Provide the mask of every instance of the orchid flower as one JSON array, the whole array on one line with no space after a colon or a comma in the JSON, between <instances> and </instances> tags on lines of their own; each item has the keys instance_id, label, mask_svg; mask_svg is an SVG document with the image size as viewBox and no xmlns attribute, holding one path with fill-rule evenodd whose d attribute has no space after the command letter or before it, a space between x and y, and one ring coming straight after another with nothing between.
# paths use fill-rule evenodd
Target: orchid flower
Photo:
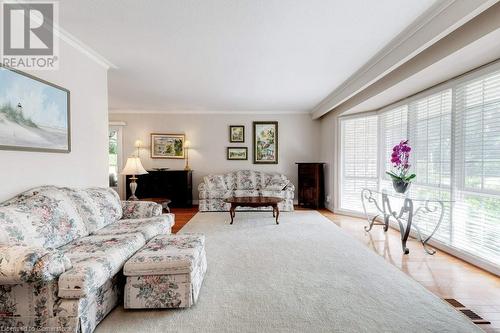
<instances>
[{"instance_id":1,"label":"orchid flower","mask_svg":"<svg viewBox=\"0 0 500 333\"><path fill-rule=\"evenodd\" d=\"M399 144L393 147L391 155L391 162L396 171L385 172L395 180L406 182L410 182L410 181L417 176L414 174L407 175L411 165L409 162L411 148L408 144L408 140L402 140Z\"/></svg>"}]
</instances>

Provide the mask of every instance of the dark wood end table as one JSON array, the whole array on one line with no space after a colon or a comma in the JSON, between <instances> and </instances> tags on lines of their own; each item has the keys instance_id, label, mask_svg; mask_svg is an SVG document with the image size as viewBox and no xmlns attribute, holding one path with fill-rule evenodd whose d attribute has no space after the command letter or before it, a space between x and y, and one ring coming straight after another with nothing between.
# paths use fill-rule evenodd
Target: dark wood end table
<instances>
[{"instance_id":1,"label":"dark wood end table","mask_svg":"<svg viewBox=\"0 0 500 333\"><path fill-rule=\"evenodd\" d=\"M140 198L139 201L151 201L159 204L162 205L163 212L165 212L170 213L170 209L168 205L171 203L171 200L167 198L156 197L154 198Z\"/></svg>"},{"instance_id":2,"label":"dark wood end table","mask_svg":"<svg viewBox=\"0 0 500 333\"><path fill-rule=\"evenodd\" d=\"M278 217L279 219L279 211L278 204L284 200L282 198L274 197L257 196L255 197L231 197L224 200L227 203L231 204L230 212L231 220L230 224L233 224L234 219L235 215L235 211L236 207L249 207L253 208L258 207L272 207L273 211L273 215L276 219L276 224L279 224Z\"/></svg>"}]
</instances>

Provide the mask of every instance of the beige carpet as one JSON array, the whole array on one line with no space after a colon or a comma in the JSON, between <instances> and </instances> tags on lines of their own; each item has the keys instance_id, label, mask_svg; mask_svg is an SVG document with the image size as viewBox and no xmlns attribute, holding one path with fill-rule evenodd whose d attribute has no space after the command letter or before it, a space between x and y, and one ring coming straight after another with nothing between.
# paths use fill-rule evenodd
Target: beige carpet
<instances>
[{"instance_id":1,"label":"beige carpet","mask_svg":"<svg viewBox=\"0 0 500 333\"><path fill-rule=\"evenodd\" d=\"M184 310L174 310L124 311L121 307L114 310L97 328L97 333L112 332L321 332L468 332L483 332L458 312L344 232L333 223L315 211L299 211L294 213L282 213L280 225L275 225L270 213L249 213L237 212L234 225L228 225L228 213L199 213L183 228L182 232L205 232L208 261L208 271L198 302L194 307Z\"/></svg>"}]
</instances>

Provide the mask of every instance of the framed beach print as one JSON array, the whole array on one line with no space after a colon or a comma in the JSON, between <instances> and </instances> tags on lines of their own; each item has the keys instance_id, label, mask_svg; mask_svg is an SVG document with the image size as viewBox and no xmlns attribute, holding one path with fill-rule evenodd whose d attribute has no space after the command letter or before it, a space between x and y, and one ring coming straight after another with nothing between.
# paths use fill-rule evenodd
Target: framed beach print
<instances>
[{"instance_id":1,"label":"framed beach print","mask_svg":"<svg viewBox=\"0 0 500 333\"><path fill-rule=\"evenodd\" d=\"M185 159L184 147L185 139L185 134L174 134L152 133L151 136L151 158L165 159L169 158L176 159Z\"/></svg>"},{"instance_id":2,"label":"framed beach print","mask_svg":"<svg viewBox=\"0 0 500 333\"><path fill-rule=\"evenodd\" d=\"M261 121L253 122L253 164L278 164L278 122L274 121L269 122Z\"/></svg>"},{"instance_id":3,"label":"framed beach print","mask_svg":"<svg viewBox=\"0 0 500 333\"><path fill-rule=\"evenodd\" d=\"M243 143L245 140L245 126L241 125L231 125L229 126L229 130L230 142L233 143Z\"/></svg>"},{"instance_id":4,"label":"framed beach print","mask_svg":"<svg viewBox=\"0 0 500 333\"><path fill-rule=\"evenodd\" d=\"M248 158L248 148L246 147L227 147L227 160L247 160Z\"/></svg>"},{"instance_id":5,"label":"framed beach print","mask_svg":"<svg viewBox=\"0 0 500 333\"><path fill-rule=\"evenodd\" d=\"M66 89L17 70L12 69L0 65L0 149L7 150L15 150L49 152L69 153L71 149L70 130L70 92Z\"/></svg>"}]
</instances>

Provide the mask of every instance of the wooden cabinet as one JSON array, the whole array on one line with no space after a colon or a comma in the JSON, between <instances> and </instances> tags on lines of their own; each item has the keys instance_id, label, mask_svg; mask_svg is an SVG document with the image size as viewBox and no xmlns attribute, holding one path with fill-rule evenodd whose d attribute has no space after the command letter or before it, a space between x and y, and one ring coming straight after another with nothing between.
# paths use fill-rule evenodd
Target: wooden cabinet
<instances>
[{"instance_id":1,"label":"wooden cabinet","mask_svg":"<svg viewBox=\"0 0 500 333\"><path fill-rule=\"evenodd\" d=\"M296 163L298 166L298 203L300 207L319 208L324 208L324 163Z\"/></svg>"},{"instance_id":2,"label":"wooden cabinet","mask_svg":"<svg viewBox=\"0 0 500 333\"><path fill-rule=\"evenodd\" d=\"M184 207L182 208L192 207L192 171L178 170L155 171L151 170L147 174L137 176L138 187L135 195L139 198L167 198L171 200L170 207ZM130 176L127 176L126 181L126 192L127 199L130 195L130 190L129 186L130 180Z\"/></svg>"}]
</instances>

